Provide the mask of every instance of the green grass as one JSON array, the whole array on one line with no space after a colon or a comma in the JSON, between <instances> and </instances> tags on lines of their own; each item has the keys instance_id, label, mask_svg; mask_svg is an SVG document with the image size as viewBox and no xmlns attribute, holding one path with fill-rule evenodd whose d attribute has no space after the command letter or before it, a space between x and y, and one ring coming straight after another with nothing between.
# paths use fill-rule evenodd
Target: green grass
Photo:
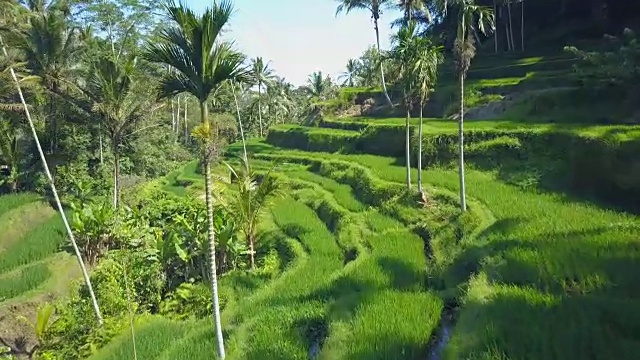
<instances>
[{"instance_id":1,"label":"green grass","mask_svg":"<svg viewBox=\"0 0 640 360\"><path fill-rule=\"evenodd\" d=\"M334 180L316 174L308 171L297 171L287 172L287 175L303 180L309 181L317 184L328 191L332 193L338 203L345 208L350 211L358 212L363 210L364 208L363 204L354 197L351 187L347 185L338 183Z\"/></svg>"},{"instance_id":2,"label":"green grass","mask_svg":"<svg viewBox=\"0 0 640 360\"><path fill-rule=\"evenodd\" d=\"M51 273L46 264L39 263L39 264L32 265L19 270L12 274L3 275L0 279L0 302L23 294L38 287L47 281L51 275Z\"/></svg>"},{"instance_id":3,"label":"green grass","mask_svg":"<svg viewBox=\"0 0 640 360\"><path fill-rule=\"evenodd\" d=\"M10 195L6 195L0 196L0 217L11 210L15 209L19 207L36 201L40 198L38 195L30 193L19 193L21 194Z\"/></svg>"},{"instance_id":4,"label":"green grass","mask_svg":"<svg viewBox=\"0 0 640 360\"><path fill-rule=\"evenodd\" d=\"M169 320L162 318L152 318L136 325L135 329L136 333L136 348L139 359L181 359L188 360L201 358L202 354L193 349L183 352L177 357L162 357L164 353L168 352L171 347L175 345L176 340L186 335L195 328L195 324L190 322L178 322ZM90 358L92 360L109 360L134 359L133 345L128 331L116 339L98 353Z\"/></svg>"},{"instance_id":5,"label":"green grass","mask_svg":"<svg viewBox=\"0 0 640 360\"><path fill-rule=\"evenodd\" d=\"M639 294L633 275L640 270L640 250L635 246L640 225L637 217L602 209L594 205L569 201L560 194L548 194L525 191L498 181L492 173L470 170L467 174L468 194L486 205L493 213L496 222L476 238L464 241L458 250L452 251L446 243L435 244L436 256L451 256L443 260L444 267L436 274L443 280L443 290L454 288L468 281L473 272L487 278L484 282L477 280L469 282L464 302L448 353L451 358L481 357L500 352L511 358L572 358L573 354L586 354L587 349L598 358L625 358L637 352L637 334L633 331ZM403 182L405 174L404 169L396 165L396 159L367 155L353 155L295 152L266 147L261 143L260 152L351 161L366 166L376 175L388 181ZM428 169L423 176L430 184L453 191L457 191L458 179L456 171L442 169ZM554 340L549 340L547 334L554 328Z\"/></svg>"},{"instance_id":6,"label":"green grass","mask_svg":"<svg viewBox=\"0 0 640 360\"><path fill-rule=\"evenodd\" d=\"M0 254L0 274L13 270L21 266L42 260L59 251L66 241L62 219L58 216L54 216L53 218L27 232L24 237L7 248Z\"/></svg>"}]
</instances>

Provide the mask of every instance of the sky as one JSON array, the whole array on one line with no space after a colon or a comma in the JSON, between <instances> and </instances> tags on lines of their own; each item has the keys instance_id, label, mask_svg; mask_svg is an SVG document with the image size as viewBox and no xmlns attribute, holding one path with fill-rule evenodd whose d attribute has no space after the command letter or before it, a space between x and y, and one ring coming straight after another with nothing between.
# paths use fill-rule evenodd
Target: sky
<instances>
[{"instance_id":1,"label":"sky","mask_svg":"<svg viewBox=\"0 0 640 360\"><path fill-rule=\"evenodd\" d=\"M309 75L315 71L321 71L330 75L335 80L344 69L349 59L359 57L368 46L375 44L375 35L369 12L365 10L357 10L346 15L342 14L335 16L337 4L336 0L234 0L235 13L230 22L225 38L234 40L237 48L250 57L262 56L265 61L271 61L270 66L277 74L297 86L304 85ZM389 47L390 25L391 21L400 15L394 11L385 10L380 21L381 45L383 49ZM212 4L213 0L186 0L187 4L197 11L201 11Z\"/></svg>"}]
</instances>

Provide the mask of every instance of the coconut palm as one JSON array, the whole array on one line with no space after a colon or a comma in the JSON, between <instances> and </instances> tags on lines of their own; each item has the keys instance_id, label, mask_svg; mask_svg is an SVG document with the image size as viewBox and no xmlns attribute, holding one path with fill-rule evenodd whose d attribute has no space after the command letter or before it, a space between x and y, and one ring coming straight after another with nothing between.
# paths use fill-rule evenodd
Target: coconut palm
<instances>
[{"instance_id":1,"label":"coconut palm","mask_svg":"<svg viewBox=\"0 0 640 360\"><path fill-rule=\"evenodd\" d=\"M416 59L417 45L418 37L416 32L417 26L415 21L410 21L407 26L401 28L392 38L392 48L389 53L389 57L396 63L397 67L399 83L401 84L404 95L404 103L406 112L405 131L405 147L406 169L406 178L407 190L411 189L410 143L410 114L414 98L415 84L413 64Z\"/></svg>"},{"instance_id":2,"label":"coconut palm","mask_svg":"<svg viewBox=\"0 0 640 360\"><path fill-rule=\"evenodd\" d=\"M424 195L423 191L422 172L422 153L423 131L423 110L431 92L435 86L437 80L438 66L443 62L442 47L433 45L429 39L425 38L418 38L415 43L416 49L414 63L413 72L417 94L419 98L419 107L420 119L418 139L418 188L420 193Z\"/></svg>"},{"instance_id":3,"label":"coconut palm","mask_svg":"<svg viewBox=\"0 0 640 360\"><path fill-rule=\"evenodd\" d=\"M391 4L391 0L338 0L339 4L336 11L336 16L343 12L347 14L354 10L369 10L372 18L375 32L378 55L379 57L381 54L380 38L379 29L379 18L380 20L382 6ZM380 61L379 66L381 77L381 81L385 97L389 105L393 107L393 104L388 94L385 78L384 69L382 61Z\"/></svg>"},{"instance_id":4,"label":"coconut palm","mask_svg":"<svg viewBox=\"0 0 640 360\"><path fill-rule=\"evenodd\" d=\"M254 83L258 85L258 110L260 130L260 135L262 138L264 128L263 124L262 115L262 105L261 101L262 93L262 86L269 86L274 77L273 72L269 67L269 63L264 63L262 57L258 57L252 60L252 69L251 73Z\"/></svg>"},{"instance_id":5,"label":"coconut palm","mask_svg":"<svg viewBox=\"0 0 640 360\"><path fill-rule=\"evenodd\" d=\"M240 228L247 241L249 246L250 262L251 269L255 269L255 243L257 239L257 227L262 215L265 213L274 197L279 191L278 183L271 173L273 168L258 180L258 176L251 168L248 163L242 158L242 166L237 169L227 163L227 165L232 175L236 179L229 185L232 194L226 198L226 201L221 201Z\"/></svg>"},{"instance_id":6,"label":"coconut palm","mask_svg":"<svg viewBox=\"0 0 640 360\"><path fill-rule=\"evenodd\" d=\"M64 227L73 248L84 278L98 324L101 326L103 323L102 315L92 286L88 272L67 218L62 205L52 176L33 121L29 107L27 104L23 94L21 84L12 66L10 66L9 71L24 110L25 116L29 125L44 171L51 189L54 201L63 221ZM16 4L7 0L1 0L0 5L2 11L9 11ZM0 46L5 59L9 56L2 34L0 34Z\"/></svg>"},{"instance_id":7,"label":"coconut palm","mask_svg":"<svg viewBox=\"0 0 640 360\"><path fill-rule=\"evenodd\" d=\"M402 11L404 15L400 21L394 21L394 25L399 23L405 27L409 22L413 20L413 15L420 12L425 10L425 0L397 0L395 7Z\"/></svg>"},{"instance_id":8,"label":"coconut palm","mask_svg":"<svg viewBox=\"0 0 640 360\"><path fill-rule=\"evenodd\" d=\"M471 61L475 56L476 52L474 41L473 33L476 27L485 35L495 30L494 14L491 9L483 6L477 5L474 0L439 0L438 4L445 15L447 10L450 6L454 6L457 10L457 26L456 39L454 44L455 66L460 86L460 104L459 127L459 171L460 193L460 205L462 210L466 211L465 171L464 162L464 83Z\"/></svg>"},{"instance_id":9,"label":"coconut palm","mask_svg":"<svg viewBox=\"0 0 640 360\"><path fill-rule=\"evenodd\" d=\"M316 71L309 76L307 80L307 84L303 88L306 94L311 98L317 100L325 100L328 93L332 87L332 82L330 76L324 76L323 71Z\"/></svg>"},{"instance_id":10,"label":"coconut palm","mask_svg":"<svg viewBox=\"0 0 640 360\"><path fill-rule=\"evenodd\" d=\"M98 60L91 66L86 84L82 90L91 102L90 111L99 118L104 126L111 141L111 148L114 158L114 168L113 177L114 181L113 198L114 209L118 207L119 190L121 147L125 138L134 132L139 124L147 114L154 112L144 90L146 85L134 80L135 58L131 57L120 63L110 58L104 57Z\"/></svg>"},{"instance_id":11,"label":"coconut palm","mask_svg":"<svg viewBox=\"0 0 640 360\"><path fill-rule=\"evenodd\" d=\"M355 59L349 59L346 66L346 71L341 74L338 78L338 80L342 80L342 86L346 86L353 87L355 82L354 80L357 78L360 68L360 64L359 60Z\"/></svg>"},{"instance_id":12,"label":"coconut palm","mask_svg":"<svg viewBox=\"0 0 640 360\"><path fill-rule=\"evenodd\" d=\"M49 141L49 153L53 154L57 152L58 145L59 119L60 114L57 110L56 103L60 94L64 80L73 77L79 55L84 48L80 39L80 32L78 28L70 27L67 18L69 10L66 0L55 0L47 3L43 0L34 0L26 2L30 11L28 16L29 26L17 33L15 37L16 47L23 52L27 68L30 70L31 75L37 78L48 95L49 108L47 112L47 137Z\"/></svg>"},{"instance_id":13,"label":"coconut palm","mask_svg":"<svg viewBox=\"0 0 640 360\"><path fill-rule=\"evenodd\" d=\"M219 357L224 359L225 353L221 324L215 258L215 237L213 223L213 205L212 196L211 163L216 132L213 128L209 118L208 99L227 81L233 80L243 82L249 81L247 69L243 65L246 56L233 49L231 44L220 41L219 36L233 13L233 5L231 1L224 0L214 3L199 16L183 4L177 5L172 0L164 7L175 26L163 28L159 36L160 41L147 44L146 57L152 62L166 65L176 71L166 72L158 90L161 97L169 97L182 93L189 93L197 99L200 105L201 125L196 131L203 145L202 158L205 171L205 195L208 223L208 238L210 249L211 282L215 324Z\"/></svg>"}]
</instances>

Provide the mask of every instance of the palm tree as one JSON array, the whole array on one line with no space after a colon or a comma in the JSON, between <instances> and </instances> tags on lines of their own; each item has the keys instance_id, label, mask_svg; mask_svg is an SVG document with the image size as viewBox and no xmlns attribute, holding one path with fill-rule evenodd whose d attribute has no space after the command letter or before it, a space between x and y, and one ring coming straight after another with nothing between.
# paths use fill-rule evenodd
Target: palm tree
<instances>
[{"instance_id":1,"label":"palm tree","mask_svg":"<svg viewBox=\"0 0 640 360\"><path fill-rule=\"evenodd\" d=\"M251 72L254 82L254 83L258 85L258 108L260 131L260 136L263 137L262 105L261 103L262 91L262 86L264 85L269 86L273 77L273 71L269 67L269 63L264 63L262 57L258 57L252 60L252 72Z\"/></svg>"},{"instance_id":2,"label":"palm tree","mask_svg":"<svg viewBox=\"0 0 640 360\"><path fill-rule=\"evenodd\" d=\"M381 14L381 6L390 4L392 0L338 0L340 4L338 6L336 12L336 16L343 12L347 14L353 10L360 9L365 9L370 11L374 26L378 55L381 56L381 51L379 29L379 21ZM379 66L381 77L381 81L385 97L389 105L393 108L393 104L387 92L384 70L382 61L380 61Z\"/></svg>"},{"instance_id":3,"label":"palm tree","mask_svg":"<svg viewBox=\"0 0 640 360\"><path fill-rule=\"evenodd\" d=\"M79 40L80 32L78 28L70 27L67 18L69 11L67 2L63 0L54 0L48 4L43 0L34 0L26 2L30 10L29 17L29 26L20 32L16 38L16 45L24 54L27 67L33 76L37 77L48 95L48 132L47 136L50 143L49 154L55 154L58 148L59 114L56 108L56 97L60 95L63 80L73 76L74 68L80 52L85 48Z\"/></svg>"},{"instance_id":4,"label":"palm tree","mask_svg":"<svg viewBox=\"0 0 640 360\"><path fill-rule=\"evenodd\" d=\"M341 74L338 79L343 81L341 86L345 86L354 87L354 81L356 78L360 69L360 62L356 59L349 59L346 66L346 71Z\"/></svg>"},{"instance_id":5,"label":"palm tree","mask_svg":"<svg viewBox=\"0 0 640 360\"><path fill-rule=\"evenodd\" d=\"M272 199L280 190L275 178L271 175L272 167L258 182L258 176L251 168L248 162L242 159L242 166L238 169L233 168L230 164L226 164L235 179L230 185L233 192L225 201L221 201L235 220L248 243L249 247L251 269L255 269L255 242L257 239L257 228L260 218L268 208Z\"/></svg>"},{"instance_id":6,"label":"palm tree","mask_svg":"<svg viewBox=\"0 0 640 360\"><path fill-rule=\"evenodd\" d=\"M418 38L416 32L417 26L415 21L410 21L407 26L401 28L397 34L392 37L393 46L389 54L390 58L396 62L398 71L398 77L402 86L404 94L404 102L406 111L405 134L406 181L407 187L407 191L411 189L410 140L410 114L413 102L415 87L415 81L413 64L416 60L417 46Z\"/></svg>"},{"instance_id":7,"label":"palm tree","mask_svg":"<svg viewBox=\"0 0 640 360\"><path fill-rule=\"evenodd\" d=\"M75 255L81 268L82 274L90 296L91 301L98 324L102 327L103 321L101 313L90 279L88 272L67 218L62 205L42 147L28 106L24 97L20 83L13 67L9 67L10 72L12 79L17 91L22 105L33 137L48 181L58 210L62 218L65 229L74 250ZM0 45L3 55L8 59L8 52L2 36L0 34ZM9 1L3 0L0 4L4 6L13 4Z\"/></svg>"},{"instance_id":8,"label":"palm tree","mask_svg":"<svg viewBox=\"0 0 640 360\"><path fill-rule=\"evenodd\" d=\"M425 105L428 100L430 93L435 86L437 79L438 65L443 62L442 47L432 45L430 40L425 38L419 38L416 42L416 54L413 71L415 78L416 86L419 97L420 111L420 117L418 147L418 189L424 198L422 175L422 154L423 132L423 110Z\"/></svg>"},{"instance_id":9,"label":"palm tree","mask_svg":"<svg viewBox=\"0 0 640 360\"><path fill-rule=\"evenodd\" d=\"M332 83L330 77L328 76L325 77L321 71L316 71L309 76L307 80L307 84L304 88L304 90L310 98L317 100L324 100L328 91L332 88Z\"/></svg>"},{"instance_id":10,"label":"palm tree","mask_svg":"<svg viewBox=\"0 0 640 360\"><path fill-rule=\"evenodd\" d=\"M161 97L167 97L186 92L198 99L200 107L201 125L197 132L203 144L202 158L205 170L205 195L208 224L208 238L210 249L211 282L215 324L219 358L225 358L224 344L221 324L216 269L215 237L213 223L213 212L211 168L213 137L217 135L209 119L208 100L226 81L234 80L244 82L249 80L247 71L243 64L245 56L232 48L231 44L220 41L219 36L233 13L233 3L228 0L222 0L207 8L200 17L183 4L177 5L172 1L165 6L170 18L177 26L164 28L159 35L160 41L147 44L146 56L151 62L163 64L175 70L167 73L161 81L159 92Z\"/></svg>"},{"instance_id":11,"label":"palm tree","mask_svg":"<svg viewBox=\"0 0 640 360\"><path fill-rule=\"evenodd\" d=\"M409 24L413 19L413 14L417 12L421 11L425 9L425 0L398 0L396 7L404 12L404 16L401 23L405 26Z\"/></svg>"},{"instance_id":12,"label":"palm tree","mask_svg":"<svg viewBox=\"0 0 640 360\"><path fill-rule=\"evenodd\" d=\"M113 177L114 181L113 200L114 209L118 207L121 148L124 139L135 131L135 129L148 113L154 112L146 98L144 92L145 85L134 80L135 58L131 57L127 59L121 64L110 58L104 57L95 62L90 69L86 87L82 90L92 103L90 111L101 119L101 123L105 126L111 142L114 159L114 168Z\"/></svg>"},{"instance_id":13,"label":"palm tree","mask_svg":"<svg viewBox=\"0 0 640 360\"><path fill-rule=\"evenodd\" d=\"M466 211L466 199L464 165L464 80L470 66L471 61L475 55L475 50L473 33L476 27L485 35L494 30L495 25L494 16L491 9L486 7L477 5L474 0L439 0L439 4L445 15L447 8L451 5L455 5L458 11L457 18L457 28L456 39L454 45L455 63L460 85L460 106L459 129L459 170L461 210Z\"/></svg>"}]
</instances>

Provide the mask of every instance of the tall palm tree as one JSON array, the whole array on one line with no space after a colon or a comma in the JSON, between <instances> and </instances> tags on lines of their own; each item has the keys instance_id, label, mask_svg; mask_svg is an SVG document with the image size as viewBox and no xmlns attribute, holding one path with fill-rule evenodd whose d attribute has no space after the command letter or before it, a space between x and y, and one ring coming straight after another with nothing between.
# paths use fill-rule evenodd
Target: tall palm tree
<instances>
[{"instance_id":1,"label":"tall palm tree","mask_svg":"<svg viewBox=\"0 0 640 360\"><path fill-rule=\"evenodd\" d=\"M332 85L330 77L328 76L325 77L322 71L316 71L309 76L307 80L307 85L304 86L304 90L310 98L317 100L325 100L326 96Z\"/></svg>"},{"instance_id":2,"label":"tall palm tree","mask_svg":"<svg viewBox=\"0 0 640 360\"><path fill-rule=\"evenodd\" d=\"M254 82L254 83L258 85L258 108L260 131L260 135L262 138L264 128L263 124L262 115L262 105L261 101L262 93L262 86L269 86L274 76L272 71L269 67L269 63L264 63L262 57L258 57L252 60L252 72L251 72Z\"/></svg>"},{"instance_id":3,"label":"tall palm tree","mask_svg":"<svg viewBox=\"0 0 640 360\"><path fill-rule=\"evenodd\" d=\"M145 86L140 82L134 80L135 58L131 57L120 63L111 58L103 57L92 64L87 81L86 87L83 91L91 101L91 112L98 115L105 127L111 142L111 147L114 158L114 168L113 177L114 181L113 200L114 209L118 207L120 170L121 147L125 138L134 132L139 123L144 119L147 114L154 112L144 91Z\"/></svg>"},{"instance_id":4,"label":"tall palm tree","mask_svg":"<svg viewBox=\"0 0 640 360\"><path fill-rule=\"evenodd\" d=\"M467 207L466 202L465 177L464 156L464 82L472 60L475 56L476 52L474 41L473 33L476 27L485 35L494 30L495 26L494 15L491 9L483 6L477 5L474 0L439 0L439 4L444 14L450 6L454 6L457 10L457 26L456 39L454 44L455 64L457 74L460 86L460 105L459 128L459 171L460 193L460 205L462 210L466 211Z\"/></svg>"},{"instance_id":5,"label":"tall palm tree","mask_svg":"<svg viewBox=\"0 0 640 360\"><path fill-rule=\"evenodd\" d=\"M410 140L410 114L414 98L415 84L414 69L413 64L416 60L417 47L418 37L416 32L417 26L415 21L410 21L408 24L400 29L397 34L392 37L393 46L389 55L397 65L398 73L398 77L402 86L404 95L404 103L406 112L405 131L405 147L406 169L406 178L407 190L411 189Z\"/></svg>"},{"instance_id":6,"label":"tall palm tree","mask_svg":"<svg viewBox=\"0 0 640 360\"><path fill-rule=\"evenodd\" d=\"M211 163L213 152L213 138L217 135L209 119L208 100L226 81L233 80L245 82L249 80L247 70L244 66L245 56L232 48L230 43L220 41L219 36L233 13L233 3L228 0L220 0L215 2L199 16L183 4L177 5L172 1L165 6L167 12L174 25L163 29L159 34L160 41L147 44L146 58L152 62L166 65L175 70L167 73L161 81L159 92L161 97L168 97L185 92L190 94L198 100L200 107L201 125L198 130L203 147L202 156L205 172L205 194L208 224L208 238L210 249L211 282L215 324L219 358L225 358L224 344L221 323L215 259L215 236L213 222Z\"/></svg>"},{"instance_id":7,"label":"tall palm tree","mask_svg":"<svg viewBox=\"0 0 640 360\"><path fill-rule=\"evenodd\" d=\"M336 16L343 12L347 14L353 10L364 9L370 11L375 31L378 56L381 56L381 50L379 28L379 21L381 14L381 7L390 4L392 0L338 0L339 4L336 11ZM388 94L385 78L383 63L381 60L379 66L381 77L381 81L385 97L389 105L393 108L393 104Z\"/></svg>"},{"instance_id":8,"label":"tall palm tree","mask_svg":"<svg viewBox=\"0 0 640 360\"><path fill-rule=\"evenodd\" d=\"M56 108L56 101L62 89L63 80L73 77L74 72L77 68L76 64L79 56L84 47L79 39L80 32L78 28L70 27L68 19L69 10L67 2L63 0L55 0L47 3L43 0L32 0L27 2L29 10L29 26L20 32L16 38L16 46L23 51L28 68L33 76L37 77L48 96L48 124L47 137L49 141L49 154L57 153L58 146L59 118L60 114Z\"/></svg>"},{"instance_id":9,"label":"tall palm tree","mask_svg":"<svg viewBox=\"0 0 640 360\"><path fill-rule=\"evenodd\" d=\"M418 139L418 188L421 194L424 195L422 177L422 154L423 132L423 110L425 105L428 100L430 92L434 89L437 80L438 70L438 66L443 62L442 47L433 45L429 39L425 38L420 38L416 40L416 49L413 73L415 78L416 88L419 97L420 113L420 119Z\"/></svg>"},{"instance_id":10,"label":"tall palm tree","mask_svg":"<svg viewBox=\"0 0 640 360\"><path fill-rule=\"evenodd\" d=\"M9 71L24 110L25 116L29 125L43 168L51 189L57 209L61 216L67 234L82 272L85 283L87 287L98 324L102 327L103 321L101 313L89 275L80 251L63 208L52 176L33 121L29 107L26 102L19 80L13 67L9 66ZM10 12L16 4L8 0L0 0L0 11L5 12ZM0 47L5 58L9 57L5 42L0 33ZM12 28L6 25L17 26L21 22L11 18L11 24L3 24L8 28Z\"/></svg>"},{"instance_id":11,"label":"tall palm tree","mask_svg":"<svg viewBox=\"0 0 640 360\"><path fill-rule=\"evenodd\" d=\"M346 66L346 71L341 74L338 79L343 81L341 86L345 86L354 87L354 81L356 78L360 69L360 64L359 60L355 59L349 59Z\"/></svg>"},{"instance_id":12,"label":"tall palm tree","mask_svg":"<svg viewBox=\"0 0 640 360\"><path fill-rule=\"evenodd\" d=\"M235 220L246 239L249 245L250 261L251 269L255 269L255 243L257 239L257 227L261 217L268 208L272 199L279 191L279 187L277 181L271 174L272 168L258 181L258 176L251 168L246 160L242 159L243 166L237 169L228 164L227 165L232 174L236 180L230 184L232 194L226 198L226 201L221 201Z\"/></svg>"},{"instance_id":13,"label":"tall palm tree","mask_svg":"<svg viewBox=\"0 0 640 360\"><path fill-rule=\"evenodd\" d=\"M422 11L425 9L425 0L398 0L396 6L400 10L404 13L403 22L401 23L405 26L409 24L413 19L414 13Z\"/></svg>"}]
</instances>

